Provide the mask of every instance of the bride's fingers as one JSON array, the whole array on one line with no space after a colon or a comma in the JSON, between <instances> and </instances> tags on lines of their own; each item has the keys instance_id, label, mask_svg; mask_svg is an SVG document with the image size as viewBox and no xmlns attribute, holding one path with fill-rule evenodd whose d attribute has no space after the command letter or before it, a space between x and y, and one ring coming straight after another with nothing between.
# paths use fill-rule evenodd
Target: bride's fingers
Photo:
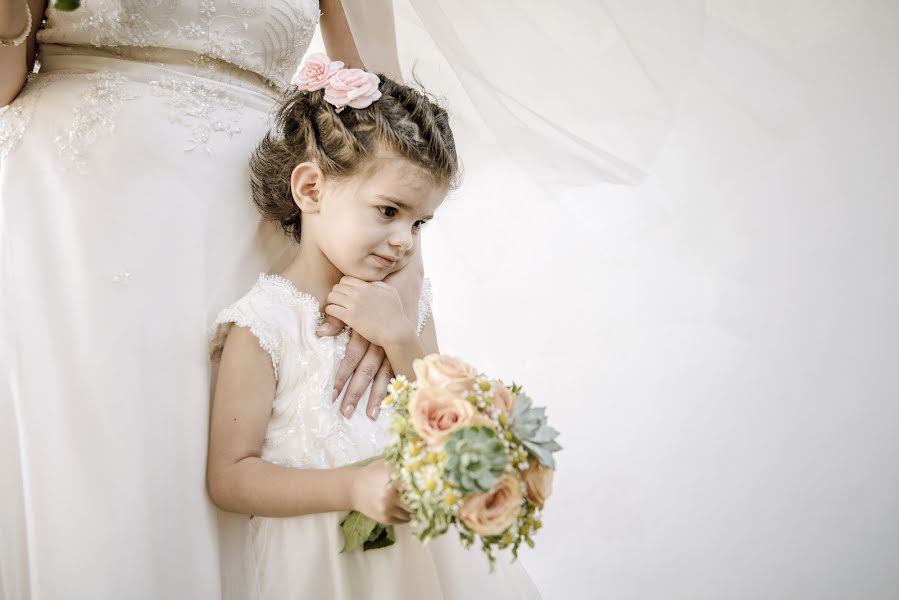
<instances>
[{"instance_id":1,"label":"bride's fingers","mask_svg":"<svg viewBox=\"0 0 899 600\"><path fill-rule=\"evenodd\" d=\"M348 418L352 415L365 391L374 378L385 356L385 351L379 346L369 344L364 356L352 375L341 408L341 413Z\"/></svg>"},{"instance_id":2,"label":"bride's fingers","mask_svg":"<svg viewBox=\"0 0 899 600\"><path fill-rule=\"evenodd\" d=\"M369 341L362 336L357 331L353 330L348 341L343 358L339 364L332 394L332 403L337 398L352 374L353 374L365 355L370 345Z\"/></svg>"},{"instance_id":3,"label":"bride's fingers","mask_svg":"<svg viewBox=\"0 0 899 600\"><path fill-rule=\"evenodd\" d=\"M328 315L325 320L316 330L316 334L320 336L333 336L340 333L345 325L342 321L330 315Z\"/></svg>"},{"instance_id":4,"label":"bride's fingers","mask_svg":"<svg viewBox=\"0 0 899 600\"><path fill-rule=\"evenodd\" d=\"M368 402L367 413L370 419L374 421L378 417L383 400L387 395L389 382L393 375L389 360L384 356L377 373L372 383L372 388Z\"/></svg>"}]
</instances>

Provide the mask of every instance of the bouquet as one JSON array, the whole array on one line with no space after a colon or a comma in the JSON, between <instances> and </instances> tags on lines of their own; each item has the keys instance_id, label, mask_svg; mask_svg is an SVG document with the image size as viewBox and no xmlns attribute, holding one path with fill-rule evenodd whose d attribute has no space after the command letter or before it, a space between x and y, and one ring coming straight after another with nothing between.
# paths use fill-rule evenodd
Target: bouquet
<instances>
[{"instance_id":1,"label":"bouquet","mask_svg":"<svg viewBox=\"0 0 899 600\"><path fill-rule=\"evenodd\" d=\"M465 548L479 541L492 569L495 562L495 550L511 548L514 561L522 542L533 548L533 534L542 527L541 512L551 491L555 464L553 453L562 448L555 440L559 433L546 424L545 408L535 407L519 385L506 386L502 381L489 378L458 359L434 353L414 362L415 383L400 375L391 380L385 404L396 407L391 427L395 437L382 454L362 462L383 458L393 466L391 480L401 482L401 496L409 509L413 533L423 543L446 532L454 525ZM346 542L342 553L361 547L366 551L393 544L394 530L353 510L341 524Z\"/></svg>"}]
</instances>

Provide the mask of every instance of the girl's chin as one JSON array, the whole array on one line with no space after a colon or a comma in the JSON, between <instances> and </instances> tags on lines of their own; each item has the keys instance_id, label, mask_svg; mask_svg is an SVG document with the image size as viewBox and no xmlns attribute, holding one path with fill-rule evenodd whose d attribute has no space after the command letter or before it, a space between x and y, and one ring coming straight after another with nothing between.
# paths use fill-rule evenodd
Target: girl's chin
<instances>
[{"instance_id":1,"label":"girl's chin","mask_svg":"<svg viewBox=\"0 0 899 600\"><path fill-rule=\"evenodd\" d=\"M361 268L357 267L353 269L349 269L341 272L346 276L368 282L382 281L392 270L380 269L367 265Z\"/></svg>"}]
</instances>

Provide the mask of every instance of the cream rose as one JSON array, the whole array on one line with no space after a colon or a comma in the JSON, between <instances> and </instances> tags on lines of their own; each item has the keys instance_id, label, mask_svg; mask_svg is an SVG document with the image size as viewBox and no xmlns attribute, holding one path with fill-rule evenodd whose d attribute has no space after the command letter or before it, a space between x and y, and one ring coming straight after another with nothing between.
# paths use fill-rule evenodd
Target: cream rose
<instances>
[{"instance_id":1,"label":"cream rose","mask_svg":"<svg viewBox=\"0 0 899 600\"><path fill-rule=\"evenodd\" d=\"M491 491L477 494L473 494L463 499L459 512L459 517L464 524L475 533L486 536L498 535L502 533L510 526L514 524L520 513L522 498L519 479L510 474L506 474L496 481Z\"/></svg>"},{"instance_id":2,"label":"cream rose","mask_svg":"<svg viewBox=\"0 0 899 600\"><path fill-rule=\"evenodd\" d=\"M554 471L533 459L529 459L529 467L524 473L523 478L526 490L526 496L528 500L542 508L546 499L551 495Z\"/></svg>"},{"instance_id":3,"label":"cream rose","mask_svg":"<svg viewBox=\"0 0 899 600\"><path fill-rule=\"evenodd\" d=\"M454 430L460 427L470 425L475 414L473 406L468 402L459 398L449 391L440 387L424 387L414 392L408 403L409 419L414 429L429 446L436 447L443 443Z\"/></svg>"},{"instance_id":4,"label":"cream rose","mask_svg":"<svg viewBox=\"0 0 899 600\"><path fill-rule=\"evenodd\" d=\"M331 77L325 90L325 100L338 108L348 106L357 109L365 108L382 96L379 88L380 80L376 74L358 69L342 69L338 71Z\"/></svg>"},{"instance_id":5,"label":"cream rose","mask_svg":"<svg viewBox=\"0 0 899 600\"><path fill-rule=\"evenodd\" d=\"M313 53L307 57L306 61L299 67L291 79L291 83L300 89L308 91L315 91L326 87L333 76L344 67L343 61L331 61L329 57L322 53Z\"/></svg>"},{"instance_id":6,"label":"cream rose","mask_svg":"<svg viewBox=\"0 0 899 600\"><path fill-rule=\"evenodd\" d=\"M431 354L422 359L416 359L413 363L413 369L417 379L421 385L441 387L458 394L463 394L474 386L477 373L473 367L455 358L439 354Z\"/></svg>"},{"instance_id":7,"label":"cream rose","mask_svg":"<svg viewBox=\"0 0 899 600\"><path fill-rule=\"evenodd\" d=\"M494 382L492 390L493 394L493 405L498 408L501 412L507 416L511 415L517 397L506 387L501 382Z\"/></svg>"}]
</instances>

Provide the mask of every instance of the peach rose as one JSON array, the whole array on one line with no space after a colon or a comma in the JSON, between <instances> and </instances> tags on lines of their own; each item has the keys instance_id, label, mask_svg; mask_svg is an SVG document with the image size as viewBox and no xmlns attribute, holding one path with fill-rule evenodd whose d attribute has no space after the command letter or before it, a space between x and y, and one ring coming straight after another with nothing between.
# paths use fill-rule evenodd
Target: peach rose
<instances>
[{"instance_id":1,"label":"peach rose","mask_svg":"<svg viewBox=\"0 0 899 600\"><path fill-rule=\"evenodd\" d=\"M421 385L441 387L458 394L463 394L474 386L477 373L473 367L455 358L439 354L431 354L422 359L417 359L412 363L416 378Z\"/></svg>"},{"instance_id":2,"label":"peach rose","mask_svg":"<svg viewBox=\"0 0 899 600\"><path fill-rule=\"evenodd\" d=\"M436 447L443 443L454 430L460 427L470 425L474 416L474 408L470 403L459 398L444 388L434 387L425 387L415 391L409 401L408 408L410 421L415 430L429 446Z\"/></svg>"},{"instance_id":3,"label":"peach rose","mask_svg":"<svg viewBox=\"0 0 899 600\"><path fill-rule=\"evenodd\" d=\"M336 72L325 89L325 100L338 108L348 106L358 109L365 108L382 96L378 88L380 81L376 74L359 69L352 69L342 69Z\"/></svg>"},{"instance_id":4,"label":"peach rose","mask_svg":"<svg viewBox=\"0 0 899 600\"><path fill-rule=\"evenodd\" d=\"M523 478L526 490L526 496L528 500L542 508L546 499L551 495L554 471L533 459L529 459L529 467L524 473Z\"/></svg>"},{"instance_id":5,"label":"peach rose","mask_svg":"<svg viewBox=\"0 0 899 600\"><path fill-rule=\"evenodd\" d=\"M493 390L493 405L499 409L501 413L510 416L517 398L506 386L499 382L494 382L492 392Z\"/></svg>"},{"instance_id":6,"label":"peach rose","mask_svg":"<svg viewBox=\"0 0 899 600\"><path fill-rule=\"evenodd\" d=\"M522 498L519 479L510 474L506 474L496 481L490 492L474 494L465 497L459 510L459 517L464 524L475 533L486 536L499 535L516 522L521 510Z\"/></svg>"},{"instance_id":7,"label":"peach rose","mask_svg":"<svg viewBox=\"0 0 899 600\"><path fill-rule=\"evenodd\" d=\"M315 91L326 87L333 76L344 67L343 61L331 61L329 57L322 53L313 53L307 57L306 61L299 67L291 79L291 83L302 90L311 91Z\"/></svg>"}]
</instances>

